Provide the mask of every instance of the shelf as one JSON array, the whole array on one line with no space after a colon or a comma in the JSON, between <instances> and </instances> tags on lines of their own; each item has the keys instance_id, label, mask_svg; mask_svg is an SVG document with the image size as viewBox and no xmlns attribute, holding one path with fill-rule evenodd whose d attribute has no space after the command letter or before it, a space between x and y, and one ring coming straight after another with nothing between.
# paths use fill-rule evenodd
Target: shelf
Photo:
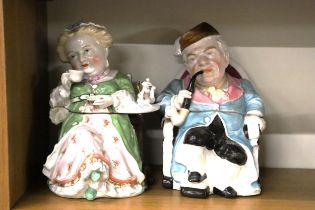
<instances>
[{"instance_id":1,"label":"shelf","mask_svg":"<svg viewBox=\"0 0 315 210\"><path fill-rule=\"evenodd\" d=\"M253 70L250 75L256 75L258 88L266 99L270 99L269 113L275 120L271 119L272 134L280 133L285 135L277 136L277 145L266 147L263 153L277 166L285 168L284 162L299 167L310 167L304 165L307 159L313 161L312 153L308 151L312 144L313 124L308 122L314 119L312 103L306 103L312 96L308 84L312 85L313 53L315 42L314 12L315 5L313 0L291 1L284 0L272 1L225 1L215 0L209 1L197 0L193 2L176 0L149 1L145 0L121 1L77 0L55 1L51 0L0 0L0 127L0 163L0 210L15 209L47 210L52 209L62 210L67 209L138 209L212 209L315 209L315 170L264 169L262 173L263 194L259 196L230 200L215 196L205 199L193 199L180 196L180 192L163 189L160 185L161 172L155 174L156 182L148 191L137 197L122 199L98 199L92 202L81 199L67 199L59 197L50 192L41 173L42 165L57 139L50 136L58 134L57 130L50 130L49 113L49 94L51 85L56 81L60 63L53 63L58 58L55 50L57 38L66 25L82 19L82 14L90 20L107 26L113 35L115 43L126 44L152 45L157 47L146 52L136 46L131 46L130 51L119 50L111 65L117 63L117 69L133 74L137 73L139 78L151 77L160 82L161 87L167 84L166 78L173 78L164 72L173 69L166 57L173 59L172 50L169 56L163 51L155 51L166 44L170 46L180 34L201 21L207 21L215 26L225 38L229 46L233 47L235 58L244 68ZM146 145L147 141L140 141L141 152L144 147L149 155L144 160L151 158L155 153L161 158L161 145ZM283 109L283 101L289 102L295 95L300 99L287 104L297 105L298 111L292 120L291 110ZM298 80L297 88L284 92L282 87ZM145 133L149 128L153 131L156 127L146 124L139 131ZM303 151L303 155L292 155L292 147L297 151ZM155 122L160 129L160 119L153 119L148 124ZM290 138L296 132L304 136ZM290 122L299 122L299 126L291 125ZM306 101L303 107L298 101ZM263 90L268 82L268 91ZM163 78L156 76L157 71ZM44 180L39 182L38 175ZM282 103L270 103L278 100ZM294 145L291 140L300 143ZM35 179L40 184L33 184ZM142 57L148 53L152 56ZM157 138L162 141L160 133ZM273 81L269 81L272 74ZM139 123L140 127L145 123ZM300 89L306 90L301 93ZM286 157L291 155L292 159Z\"/></svg>"},{"instance_id":2,"label":"shelf","mask_svg":"<svg viewBox=\"0 0 315 210\"><path fill-rule=\"evenodd\" d=\"M262 169L263 194L259 196L247 197L240 197L236 199L226 199L213 194L207 199L194 199L180 196L179 191L163 189L160 184L161 176L161 170L155 170L154 176L155 183L145 192L139 196L135 197L120 199L114 199L102 198L91 201L87 201L83 199L69 199L58 197L48 190L48 187L43 183L25 194L17 203L13 209L19 209L32 210L43 209L48 210L53 209L60 210L69 209L84 210L91 209L95 210L102 209L110 210L125 209L134 209L138 210L147 209L179 209L183 210L206 209L218 209L222 210L229 209L255 210L292 209L315 209L315 170L299 169Z\"/></svg>"}]
</instances>

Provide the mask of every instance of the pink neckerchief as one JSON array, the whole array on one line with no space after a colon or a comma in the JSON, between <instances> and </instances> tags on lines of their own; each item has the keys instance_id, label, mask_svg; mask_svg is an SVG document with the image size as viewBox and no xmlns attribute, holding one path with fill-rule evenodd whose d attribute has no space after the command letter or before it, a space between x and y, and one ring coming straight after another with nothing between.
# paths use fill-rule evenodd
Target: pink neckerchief
<instances>
[{"instance_id":1,"label":"pink neckerchief","mask_svg":"<svg viewBox=\"0 0 315 210\"><path fill-rule=\"evenodd\" d=\"M100 79L102 78L103 74L103 73L98 75L92 76L85 76L84 79L90 83L93 84L97 84Z\"/></svg>"},{"instance_id":2,"label":"pink neckerchief","mask_svg":"<svg viewBox=\"0 0 315 210\"><path fill-rule=\"evenodd\" d=\"M241 86L241 80L228 75L227 73L227 78L228 86L225 97L223 97L218 101L214 101L211 99L211 95L210 93L206 93L209 95L207 95L200 90L196 88L195 93L194 91L193 96L192 101L202 103L217 104L221 104L226 103L226 102L235 100L239 98L243 95L244 90L243 89Z\"/></svg>"},{"instance_id":3,"label":"pink neckerchief","mask_svg":"<svg viewBox=\"0 0 315 210\"><path fill-rule=\"evenodd\" d=\"M90 76L86 75L84 77L85 80L91 84L94 85L98 83L104 78L110 74L110 73L114 71L112 69L110 72L110 70L107 72L105 71L101 73L94 76Z\"/></svg>"}]
</instances>

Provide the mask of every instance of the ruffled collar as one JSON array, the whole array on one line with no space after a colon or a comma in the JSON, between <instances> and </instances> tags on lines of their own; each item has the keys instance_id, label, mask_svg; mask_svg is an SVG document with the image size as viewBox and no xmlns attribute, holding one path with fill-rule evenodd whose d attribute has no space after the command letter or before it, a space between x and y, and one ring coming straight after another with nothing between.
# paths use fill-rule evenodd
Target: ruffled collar
<instances>
[{"instance_id":1,"label":"ruffled collar","mask_svg":"<svg viewBox=\"0 0 315 210\"><path fill-rule=\"evenodd\" d=\"M97 84L101 82L110 80L114 79L116 75L118 72L118 70L111 70L107 73L105 73L105 72L99 75L91 76L93 77L88 77L84 78L87 82L94 85L95 84Z\"/></svg>"}]
</instances>

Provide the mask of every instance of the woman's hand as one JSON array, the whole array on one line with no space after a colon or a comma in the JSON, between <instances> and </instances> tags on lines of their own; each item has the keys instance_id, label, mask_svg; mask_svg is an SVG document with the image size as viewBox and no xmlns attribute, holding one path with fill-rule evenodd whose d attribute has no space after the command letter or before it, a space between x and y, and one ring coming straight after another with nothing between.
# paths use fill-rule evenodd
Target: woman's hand
<instances>
[{"instance_id":1,"label":"woman's hand","mask_svg":"<svg viewBox=\"0 0 315 210\"><path fill-rule=\"evenodd\" d=\"M113 105L113 100L112 96L108 95L96 95L98 96L93 96L94 98L93 97L94 101L93 99L93 105L103 107L101 108L106 108L112 105Z\"/></svg>"},{"instance_id":2,"label":"woman's hand","mask_svg":"<svg viewBox=\"0 0 315 210\"><path fill-rule=\"evenodd\" d=\"M72 84L70 77L70 73L66 72L61 75L61 85L57 86L55 89L54 88L50 95L50 105L51 107L62 106L66 106L70 103L69 99L70 93L71 84Z\"/></svg>"},{"instance_id":3,"label":"woman's hand","mask_svg":"<svg viewBox=\"0 0 315 210\"><path fill-rule=\"evenodd\" d=\"M61 79L61 83L63 87L67 90L70 90L72 82L70 78L70 73L66 72L62 74Z\"/></svg>"}]
</instances>

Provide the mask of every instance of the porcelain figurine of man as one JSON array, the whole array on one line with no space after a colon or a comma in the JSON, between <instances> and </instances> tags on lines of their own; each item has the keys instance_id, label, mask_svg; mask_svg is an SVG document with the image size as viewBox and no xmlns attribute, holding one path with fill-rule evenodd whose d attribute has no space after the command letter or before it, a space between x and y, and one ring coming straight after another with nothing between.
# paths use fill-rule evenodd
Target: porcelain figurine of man
<instances>
[{"instance_id":1,"label":"porcelain figurine of man","mask_svg":"<svg viewBox=\"0 0 315 210\"><path fill-rule=\"evenodd\" d=\"M247 196L260 194L261 188L258 180L259 176L258 166L251 141L244 131L244 127L248 127L250 135L257 140L261 132L265 127L265 122L263 118L264 108L262 100L248 80L235 78L229 75L225 71L229 63L229 54L227 48L218 31L207 23L203 22L183 34L176 42L177 50L182 57L187 70L190 76L195 81L184 79L174 79L158 97L157 101L162 105L161 109L165 116L164 133L163 185L167 188L180 190L182 195L190 197L206 198L211 194L216 194L229 198L233 198L237 196ZM187 86L194 87L189 89ZM187 99L189 103L187 108Z\"/></svg>"}]
</instances>

